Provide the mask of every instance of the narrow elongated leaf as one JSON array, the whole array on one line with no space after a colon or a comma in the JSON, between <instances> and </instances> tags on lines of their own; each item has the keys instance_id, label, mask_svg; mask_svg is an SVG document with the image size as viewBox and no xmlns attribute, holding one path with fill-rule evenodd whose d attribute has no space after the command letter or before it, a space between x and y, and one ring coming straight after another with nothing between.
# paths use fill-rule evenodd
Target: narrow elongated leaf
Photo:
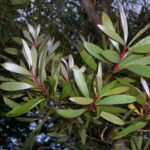
<instances>
[{"instance_id":1,"label":"narrow elongated leaf","mask_svg":"<svg viewBox=\"0 0 150 150\"><path fill-rule=\"evenodd\" d=\"M64 78L65 78L68 82L69 78L67 70L63 64L61 62L60 66L61 72Z\"/></svg>"},{"instance_id":2,"label":"narrow elongated leaf","mask_svg":"<svg viewBox=\"0 0 150 150\"><path fill-rule=\"evenodd\" d=\"M146 142L145 146L144 146L143 150L148 150L148 149L150 145L150 137Z\"/></svg>"},{"instance_id":3,"label":"narrow elongated leaf","mask_svg":"<svg viewBox=\"0 0 150 150\"><path fill-rule=\"evenodd\" d=\"M35 71L37 67L37 51L34 46L33 48L32 46L31 52L32 58L32 62L33 66L32 66ZM44 69L45 69L45 68L44 67Z\"/></svg>"},{"instance_id":4,"label":"narrow elongated leaf","mask_svg":"<svg viewBox=\"0 0 150 150\"><path fill-rule=\"evenodd\" d=\"M77 85L81 92L85 97L90 97L90 96L86 82L84 77L83 74L79 68L75 66L73 69L74 75L75 80Z\"/></svg>"},{"instance_id":5,"label":"narrow elongated leaf","mask_svg":"<svg viewBox=\"0 0 150 150\"><path fill-rule=\"evenodd\" d=\"M2 65L6 70L17 73L24 75L31 75L31 73L29 71L22 67L11 62L6 62L8 63L3 63Z\"/></svg>"},{"instance_id":6,"label":"narrow elongated leaf","mask_svg":"<svg viewBox=\"0 0 150 150\"><path fill-rule=\"evenodd\" d=\"M130 71L135 73L141 76L143 76L149 78L150 78L150 66L136 65L132 65L125 67Z\"/></svg>"},{"instance_id":7,"label":"narrow elongated leaf","mask_svg":"<svg viewBox=\"0 0 150 150\"><path fill-rule=\"evenodd\" d=\"M69 55L69 59L68 64L69 62L69 67L71 70L74 66L74 60L72 56L73 55Z\"/></svg>"},{"instance_id":8,"label":"narrow elongated leaf","mask_svg":"<svg viewBox=\"0 0 150 150\"><path fill-rule=\"evenodd\" d=\"M102 21L103 25L112 30L115 31L115 29L112 22L109 17L104 11L102 14Z\"/></svg>"},{"instance_id":9,"label":"narrow elongated leaf","mask_svg":"<svg viewBox=\"0 0 150 150\"><path fill-rule=\"evenodd\" d=\"M24 37L29 41L32 43L33 42L29 32L25 30L23 30Z\"/></svg>"},{"instance_id":10,"label":"narrow elongated leaf","mask_svg":"<svg viewBox=\"0 0 150 150\"><path fill-rule=\"evenodd\" d=\"M87 135L86 134L86 129L83 128L80 132L81 142L83 144L85 144Z\"/></svg>"},{"instance_id":11,"label":"narrow elongated leaf","mask_svg":"<svg viewBox=\"0 0 150 150\"><path fill-rule=\"evenodd\" d=\"M123 87L117 87L103 93L101 93L101 97L112 95L120 94L125 92L129 90L129 87L125 86L121 86Z\"/></svg>"},{"instance_id":12,"label":"narrow elongated leaf","mask_svg":"<svg viewBox=\"0 0 150 150\"><path fill-rule=\"evenodd\" d=\"M100 106L96 106L96 109L98 114L102 112L102 111L107 112L114 114L122 113L126 113L128 110L124 108L112 106L102 106L98 105Z\"/></svg>"},{"instance_id":13,"label":"narrow elongated leaf","mask_svg":"<svg viewBox=\"0 0 150 150\"><path fill-rule=\"evenodd\" d=\"M100 114L101 117L106 120L114 124L120 125L124 125L124 121L117 116L113 114L107 112L103 112L103 110Z\"/></svg>"},{"instance_id":14,"label":"narrow elongated leaf","mask_svg":"<svg viewBox=\"0 0 150 150\"><path fill-rule=\"evenodd\" d=\"M17 55L18 53L18 49L14 48L5 48L4 51L9 54L13 55Z\"/></svg>"},{"instance_id":15,"label":"narrow elongated leaf","mask_svg":"<svg viewBox=\"0 0 150 150\"><path fill-rule=\"evenodd\" d=\"M150 56L144 56L146 57L139 58L134 60L130 62L125 64L123 67L126 67L132 65L149 65L150 63Z\"/></svg>"},{"instance_id":16,"label":"narrow elongated leaf","mask_svg":"<svg viewBox=\"0 0 150 150\"><path fill-rule=\"evenodd\" d=\"M142 46L148 44L150 44L150 36L146 36L148 37L145 37L135 44L129 49L133 49L131 48L136 47Z\"/></svg>"},{"instance_id":17,"label":"narrow elongated leaf","mask_svg":"<svg viewBox=\"0 0 150 150\"><path fill-rule=\"evenodd\" d=\"M61 116L65 118L74 118L79 116L84 113L87 109L78 109L74 110L70 109L57 109L57 113Z\"/></svg>"},{"instance_id":18,"label":"narrow elongated leaf","mask_svg":"<svg viewBox=\"0 0 150 150\"><path fill-rule=\"evenodd\" d=\"M104 51L98 46L92 43L84 42L84 46L89 53L96 58L105 62L104 58L102 56L98 55Z\"/></svg>"},{"instance_id":19,"label":"narrow elongated leaf","mask_svg":"<svg viewBox=\"0 0 150 150\"><path fill-rule=\"evenodd\" d=\"M4 101L7 106L11 108L15 108L19 106L21 104L19 104L12 100L6 97L3 97Z\"/></svg>"},{"instance_id":20,"label":"narrow elongated leaf","mask_svg":"<svg viewBox=\"0 0 150 150\"><path fill-rule=\"evenodd\" d=\"M46 99L44 98L43 98L39 97L41 98L36 98L31 100L26 103L15 108L9 112L8 111L7 116L12 117L21 115L29 111L39 104L40 103Z\"/></svg>"},{"instance_id":21,"label":"narrow elongated leaf","mask_svg":"<svg viewBox=\"0 0 150 150\"><path fill-rule=\"evenodd\" d=\"M105 50L101 53L104 57L105 58L109 61L114 63L118 63L120 61L120 57L119 57L118 53L112 50Z\"/></svg>"},{"instance_id":22,"label":"narrow elongated leaf","mask_svg":"<svg viewBox=\"0 0 150 150\"><path fill-rule=\"evenodd\" d=\"M83 60L89 67L95 71L96 71L97 67L97 65L95 61L91 55L89 54L84 50L80 52L80 55Z\"/></svg>"},{"instance_id":23,"label":"narrow elongated leaf","mask_svg":"<svg viewBox=\"0 0 150 150\"><path fill-rule=\"evenodd\" d=\"M80 105L87 105L92 103L93 101L93 99L92 98L80 97L73 97L69 98L71 101Z\"/></svg>"},{"instance_id":24,"label":"narrow elongated leaf","mask_svg":"<svg viewBox=\"0 0 150 150\"><path fill-rule=\"evenodd\" d=\"M150 90L148 85L145 79L141 77L141 82L144 89L148 97L150 97Z\"/></svg>"},{"instance_id":25,"label":"narrow elongated leaf","mask_svg":"<svg viewBox=\"0 0 150 150\"><path fill-rule=\"evenodd\" d=\"M112 95L114 96L109 96L100 100L97 101L96 105L107 105L120 104L124 104L131 103L136 101L136 98L132 96L126 95Z\"/></svg>"},{"instance_id":26,"label":"narrow elongated leaf","mask_svg":"<svg viewBox=\"0 0 150 150\"><path fill-rule=\"evenodd\" d=\"M29 67L32 66L32 57L30 49L25 41L22 39L23 47L25 58L28 63Z\"/></svg>"},{"instance_id":27,"label":"narrow elongated leaf","mask_svg":"<svg viewBox=\"0 0 150 150\"><path fill-rule=\"evenodd\" d=\"M37 38L37 34L36 31L32 25L31 24L27 24L28 28L28 29L34 40L38 39Z\"/></svg>"},{"instance_id":28,"label":"narrow elongated leaf","mask_svg":"<svg viewBox=\"0 0 150 150\"><path fill-rule=\"evenodd\" d=\"M127 64L128 64L133 61L139 59L143 57L142 55L132 54L129 55L122 60L119 65L119 67L123 67Z\"/></svg>"},{"instance_id":29,"label":"narrow elongated leaf","mask_svg":"<svg viewBox=\"0 0 150 150\"><path fill-rule=\"evenodd\" d=\"M137 47L131 47L129 50L129 51L137 53L149 53L150 51L150 44L144 44L146 45L141 45Z\"/></svg>"},{"instance_id":30,"label":"narrow elongated leaf","mask_svg":"<svg viewBox=\"0 0 150 150\"><path fill-rule=\"evenodd\" d=\"M122 132L117 133L117 134L114 138L114 140L117 139L121 138L133 132L143 128L146 126L147 122L138 122L136 123L131 125L121 131Z\"/></svg>"},{"instance_id":31,"label":"narrow elongated leaf","mask_svg":"<svg viewBox=\"0 0 150 150\"><path fill-rule=\"evenodd\" d=\"M1 84L0 85L0 89L7 91L15 91L28 89L33 87L33 86L27 83L19 82L5 82Z\"/></svg>"},{"instance_id":32,"label":"narrow elongated leaf","mask_svg":"<svg viewBox=\"0 0 150 150\"><path fill-rule=\"evenodd\" d=\"M137 39L147 30L150 28L150 23L149 23L135 35L129 44L130 45Z\"/></svg>"},{"instance_id":33,"label":"narrow elongated leaf","mask_svg":"<svg viewBox=\"0 0 150 150\"><path fill-rule=\"evenodd\" d=\"M126 44L128 37L128 28L126 16L122 5L120 3L120 7L119 5L120 9L120 11L121 23L124 34L124 40Z\"/></svg>"},{"instance_id":34,"label":"narrow elongated leaf","mask_svg":"<svg viewBox=\"0 0 150 150\"><path fill-rule=\"evenodd\" d=\"M111 38L116 41L123 45L124 45L124 41L123 40L117 33L110 29L102 25L98 25L99 28L106 34Z\"/></svg>"},{"instance_id":35,"label":"narrow elongated leaf","mask_svg":"<svg viewBox=\"0 0 150 150\"><path fill-rule=\"evenodd\" d=\"M62 91L61 95L61 99L63 99L70 96L72 92L72 90L71 83L68 83L64 85Z\"/></svg>"}]
</instances>

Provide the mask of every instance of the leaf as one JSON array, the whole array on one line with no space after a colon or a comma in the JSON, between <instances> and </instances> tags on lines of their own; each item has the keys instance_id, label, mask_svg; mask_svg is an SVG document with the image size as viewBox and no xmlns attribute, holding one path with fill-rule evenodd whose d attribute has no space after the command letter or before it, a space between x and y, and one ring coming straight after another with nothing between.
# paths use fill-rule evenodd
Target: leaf
<instances>
[{"instance_id":1,"label":"leaf","mask_svg":"<svg viewBox=\"0 0 150 150\"><path fill-rule=\"evenodd\" d=\"M93 99L92 98L80 97L72 97L68 99L71 100L71 101L80 105L87 105L92 103L93 101Z\"/></svg>"},{"instance_id":2,"label":"leaf","mask_svg":"<svg viewBox=\"0 0 150 150\"><path fill-rule=\"evenodd\" d=\"M147 30L150 28L150 23L147 24L147 25L136 34L130 42L129 45L130 45L137 39Z\"/></svg>"},{"instance_id":3,"label":"leaf","mask_svg":"<svg viewBox=\"0 0 150 150\"><path fill-rule=\"evenodd\" d=\"M130 62L125 64L123 67L126 67L132 65L149 65L150 63L150 56L144 56L146 57L142 57L134 60Z\"/></svg>"},{"instance_id":4,"label":"leaf","mask_svg":"<svg viewBox=\"0 0 150 150\"><path fill-rule=\"evenodd\" d=\"M133 47L129 48L129 51L137 53L149 53L150 51L150 44L146 44L141 46L135 47Z\"/></svg>"},{"instance_id":5,"label":"leaf","mask_svg":"<svg viewBox=\"0 0 150 150\"><path fill-rule=\"evenodd\" d=\"M147 122L138 122L136 123L131 125L125 128L121 131L118 133L117 134L114 138L114 140L121 138L135 131L139 131L137 130L144 128L146 126Z\"/></svg>"},{"instance_id":6,"label":"leaf","mask_svg":"<svg viewBox=\"0 0 150 150\"><path fill-rule=\"evenodd\" d=\"M86 142L87 135L86 134L86 129L81 129L80 133L81 141L82 144L85 144Z\"/></svg>"},{"instance_id":7,"label":"leaf","mask_svg":"<svg viewBox=\"0 0 150 150\"><path fill-rule=\"evenodd\" d=\"M69 61L68 62L70 70L71 69L74 67L74 60L72 56L73 55L69 55Z\"/></svg>"},{"instance_id":8,"label":"leaf","mask_svg":"<svg viewBox=\"0 0 150 150\"><path fill-rule=\"evenodd\" d=\"M122 38L114 31L102 25L98 25L99 28L106 34L111 38L116 41L123 45L124 45L124 42Z\"/></svg>"},{"instance_id":9,"label":"leaf","mask_svg":"<svg viewBox=\"0 0 150 150\"><path fill-rule=\"evenodd\" d=\"M98 55L104 51L98 46L92 43L84 42L84 46L89 53L96 58L100 60L105 61L102 57L103 56Z\"/></svg>"},{"instance_id":10,"label":"leaf","mask_svg":"<svg viewBox=\"0 0 150 150\"><path fill-rule=\"evenodd\" d=\"M5 62L7 63L3 63L2 65L6 70L20 74L25 75L30 75L31 77L31 73L29 71L22 67L11 62Z\"/></svg>"},{"instance_id":11,"label":"leaf","mask_svg":"<svg viewBox=\"0 0 150 150\"><path fill-rule=\"evenodd\" d=\"M9 54L14 55L18 55L18 49L14 48L5 48L4 51Z\"/></svg>"},{"instance_id":12,"label":"leaf","mask_svg":"<svg viewBox=\"0 0 150 150\"><path fill-rule=\"evenodd\" d=\"M96 109L98 114L102 112L102 111L107 112L114 114L122 113L126 113L128 110L124 108L111 106L102 106L98 105L100 106L96 106Z\"/></svg>"},{"instance_id":13,"label":"leaf","mask_svg":"<svg viewBox=\"0 0 150 150\"><path fill-rule=\"evenodd\" d=\"M23 47L24 56L26 60L28 63L29 67L33 66L32 65L32 57L30 49L25 41L22 39Z\"/></svg>"},{"instance_id":14,"label":"leaf","mask_svg":"<svg viewBox=\"0 0 150 150\"><path fill-rule=\"evenodd\" d=\"M119 63L120 59L120 58L117 52L116 52L112 50L105 50L101 53L104 57L105 58L109 61L115 63Z\"/></svg>"},{"instance_id":15,"label":"leaf","mask_svg":"<svg viewBox=\"0 0 150 150\"><path fill-rule=\"evenodd\" d=\"M117 86L115 85L119 82L116 80L114 81L113 81L108 84L107 84L102 88L101 93L103 93L110 90L115 86Z\"/></svg>"},{"instance_id":16,"label":"leaf","mask_svg":"<svg viewBox=\"0 0 150 150\"><path fill-rule=\"evenodd\" d=\"M78 109L74 110L70 109L58 109L56 110L59 115L65 118L74 118L79 116L84 113L87 109Z\"/></svg>"},{"instance_id":17,"label":"leaf","mask_svg":"<svg viewBox=\"0 0 150 150\"><path fill-rule=\"evenodd\" d=\"M40 103L45 100L45 98L39 97L37 98L35 98L31 100L26 103L19 106L13 109L9 112L7 114L8 117L13 117L21 115L29 111L39 104Z\"/></svg>"},{"instance_id":18,"label":"leaf","mask_svg":"<svg viewBox=\"0 0 150 150\"><path fill-rule=\"evenodd\" d=\"M37 59L38 55L37 57L37 51L34 46L31 48L32 64L34 65L32 67L35 71L37 67ZM44 69L45 69L45 68L44 67Z\"/></svg>"},{"instance_id":19,"label":"leaf","mask_svg":"<svg viewBox=\"0 0 150 150\"><path fill-rule=\"evenodd\" d=\"M100 100L97 101L96 105L109 105L120 104L124 104L131 103L136 101L136 98L132 96L126 95L112 95L114 96L109 96Z\"/></svg>"},{"instance_id":20,"label":"leaf","mask_svg":"<svg viewBox=\"0 0 150 150\"><path fill-rule=\"evenodd\" d=\"M22 43L22 41L20 37L12 37L12 40L18 44L21 45Z\"/></svg>"},{"instance_id":21,"label":"leaf","mask_svg":"<svg viewBox=\"0 0 150 150\"><path fill-rule=\"evenodd\" d=\"M33 42L29 32L25 30L23 30L24 37L29 41L32 43Z\"/></svg>"},{"instance_id":22,"label":"leaf","mask_svg":"<svg viewBox=\"0 0 150 150\"><path fill-rule=\"evenodd\" d=\"M86 97L90 97L90 96L86 82L82 72L81 71L76 65L73 69L74 76L76 83L82 94Z\"/></svg>"},{"instance_id":23,"label":"leaf","mask_svg":"<svg viewBox=\"0 0 150 150\"><path fill-rule=\"evenodd\" d=\"M126 69L128 69L128 70L137 74L141 76L143 76L149 78L150 78L150 66L136 65L129 65L131 66L127 66Z\"/></svg>"},{"instance_id":24,"label":"leaf","mask_svg":"<svg viewBox=\"0 0 150 150\"><path fill-rule=\"evenodd\" d=\"M101 93L101 97L112 95L119 94L123 93L129 90L129 87L125 86L121 86L123 87L117 87L103 93Z\"/></svg>"},{"instance_id":25,"label":"leaf","mask_svg":"<svg viewBox=\"0 0 150 150\"><path fill-rule=\"evenodd\" d=\"M109 17L104 11L102 14L102 21L103 25L112 30L115 31L115 29L112 22Z\"/></svg>"},{"instance_id":26,"label":"leaf","mask_svg":"<svg viewBox=\"0 0 150 150\"><path fill-rule=\"evenodd\" d=\"M149 87L145 79L141 77L141 82L144 89L148 97L150 97L150 92Z\"/></svg>"},{"instance_id":27,"label":"leaf","mask_svg":"<svg viewBox=\"0 0 150 150\"><path fill-rule=\"evenodd\" d=\"M0 89L7 91L15 91L28 89L33 87L33 86L27 83L19 82L5 82L1 84L0 85Z\"/></svg>"},{"instance_id":28,"label":"leaf","mask_svg":"<svg viewBox=\"0 0 150 150\"><path fill-rule=\"evenodd\" d=\"M37 34L36 31L32 25L28 23L28 25L27 23L28 29L34 40L38 39L37 38Z\"/></svg>"},{"instance_id":29,"label":"leaf","mask_svg":"<svg viewBox=\"0 0 150 150\"><path fill-rule=\"evenodd\" d=\"M7 106L11 108L15 108L19 106L19 104L8 98L7 97L3 97L4 101Z\"/></svg>"},{"instance_id":30,"label":"leaf","mask_svg":"<svg viewBox=\"0 0 150 150\"><path fill-rule=\"evenodd\" d=\"M119 6L120 7L120 11L121 23L124 34L124 40L126 44L128 37L128 28L126 16L122 5L121 6L121 2Z\"/></svg>"},{"instance_id":31,"label":"leaf","mask_svg":"<svg viewBox=\"0 0 150 150\"><path fill-rule=\"evenodd\" d=\"M132 54L131 54L127 56L120 62L119 67L123 67L127 64L128 64L133 61L144 57L142 55Z\"/></svg>"},{"instance_id":32,"label":"leaf","mask_svg":"<svg viewBox=\"0 0 150 150\"><path fill-rule=\"evenodd\" d=\"M83 60L89 67L95 71L96 71L97 67L97 65L95 61L92 56L88 54L85 50L84 50L80 52L80 55Z\"/></svg>"},{"instance_id":33,"label":"leaf","mask_svg":"<svg viewBox=\"0 0 150 150\"><path fill-rule=\"evenodd\" d=\"M66 80L67 80L68 82L69 78L67 70L63 64L61 62L60 66L61 72L63 76L65 79Z\"/></svg>"},{"instance_id":34,"label":"leaf","mask_svg":"<svg viewBox=\"0 0 150 150\"><path fill-rule=\"evenodd\" d=\"M120 125L124 125L124 121L122 120L117 116L113 114L106 112L102 111L100 114L101 117L106 120L114 124Z\"/></svg>"},{"instance_id":35,"label":"leaf","mask_svg":"<svg viewBox=\"0 0 150 150\"><path fill-rule=\"evenodd\" d=\"M63 99L67 97L69 97L72 92L72 90L71 83L68 83L64 85L62 91L61 95L61 99Z\"/></svg>"}]
</instances>

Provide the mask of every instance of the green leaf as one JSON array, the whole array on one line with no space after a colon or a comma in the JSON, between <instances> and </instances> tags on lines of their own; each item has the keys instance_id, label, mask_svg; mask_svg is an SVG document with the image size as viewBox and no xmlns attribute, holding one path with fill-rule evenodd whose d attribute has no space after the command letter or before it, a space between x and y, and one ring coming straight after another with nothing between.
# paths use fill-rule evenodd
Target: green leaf
<instances>
[{"instance_id":1,"label":"green leaf","mask_svg":"<svg viewBox=\"0 0 150 150\"><path fill-rule=\"evenodd\" d=\"M129 51L137 53L149 53L150 51L150 44L146 44L141 46L135 47L131 47L129 50Z\"/></svg>"},{"instance_id":2,"label":"green leaf","mask_svg":"<svg viewBox=\"0 0 150 150\"><path fill-rule=\"evenodd\" d=\"M102 88L101 93L102 93L106 92L110 90L114 87L115 87L118 82L116 79L115 81L113 81L108 84L107 84Z\"/></svg>"},{"instance_id":3,"label":"green leaf","mask_svg":"<svg viewBox=\"0 0 150 150\"><path fill-rule=\"evenodd\" d=\"M22 41L20 37L12 37L12 40L17 43L17 44L22 45Z\"/></svg>"},{"instance_id":4,"label":"green leaf","mask_svg":"<svg viewBox=\"0 0 150 150\"><path fill-rule=\"evenodd\" d=\"M126 128L124 128L121 132L117 133L117 134L114 138L114 140L121 138L129 134L130 133L135 132L133 131L138 131L140 129L144 128L146 126L147 122L138 122L136 123L131 125Z\"/></svg>"},{"instance_id":5,"label":"green leaf","mask_svg":"<svg viewBox=\"0 0 150 150\"><path fill-rule=\"evenodd\" d=\"M120 59L120 58L117 52L116 52L112 50L105 50L100 54L102 54L104 58L105 58L109 61L115 63L119 63Z\"/></svg>"},{"instance_id":6,"label":"green leaf","mask_svg":"<svg viewBox=\"0 0 150 150\"><path fill-rule=\"evenodd\" d=\"M131 47L130 46L129 51L135 52L138 53L145 53L150 52L150 36L148 36L144 38Z\"/></svg>"},{"instance_id":7,"label":"green leaf","mask_svg":"<svg viewBox=\"0 0 150 150\"><path fill-rule=\"evenodd\" d=\"M120 125L124 125L124 121L117 116L113 114L107 112L103 112L103 110L100 114L101 117L106 120L114 124Z\"/></svg>"},{"instance_id":8,"label":"green leaf","mask_svg":"<svg viewBox=\"0 0 150 150\"><path fill-rule=\"evenodd\" d=\"M18 49L14 48L5 48L4 51L9 54L13 55L17 55L18 53Z\"/></svg>"},{"instance_id":9,"label":"green leaf","mask_svg":"<svg viewBox=\"0 0 150 150\"><path fill-rule=\"evenodd\" d=\"M100 100L97 101L96 105L106 105L121 104L126 104L131 103L136 101L136 98L132 96L126 95L112 95L114 96L109 96Z\"/></svg>"},{"instance_id":10,"label":"green leaf","mask_svg":"<svg viewBox=\"0 0 150 150\"><path fill-rule=\"evenodd\" d=\"M114 114L122 113L126 113L128 110L124 108L111 106L99 106L101 105L97 106L96 105L96 109L98 114L102 112L103 111L108 112Z\"/></svg>"},{"instance_id":11,"label":"green leaf","mask_svg":"<svg viewBox=\"0 0 150 150\"><path fill-rule=\"evenodd\" d=\"M124 42L122 38L114 31L102 25L98 25L99 28L106 34L111 38L117 42L118 42L123 45L124 45Z\"/></svg>"},{"instance_id":12,"label":"green leaf","mask_svg":"<svg viewBox=\"0 0 150 150\"><path fill-rule=\"evenodd\" d=\"M87 105L92 103L93 101L93 99L92 98L80 97L73 97L69 98L71 101L80 105Z\"/></svg>"},{"instance_id":13,"label":"green leaf","mask_svg":"<svg viewBox=\"0 0 150 150\"><path fill-rule=\"evenodd\" d=\"M136 34L130 42L129 45L130 45L138 38L147 30L150 28L150 23L147 24L147 25Z\"/></svg>"},{"instance_id":14,"label":"green leaf","mask_svg":"<svg viewBox=\"0 0 150 150\"><path fill-rule=\"evenodd\" d=\"M69 97L72 92L72 88L71 83L66 83L63 87L61 95L61 99L63 99L67 97Z\"/></svg>"},{"instance_id":15,"label":"green leaf","mask_svg":"<svg viewBox=\"0 0 150 150\"><path fill-rule=\"evenodd\" d=\"M120 7L119 5L120 9L120 11L121 23L124 35L124 40L126 44L128 37L128 26L126 16L122 5L120 3Z\"/></svg>"},{"instance_id":16,"label":"green leaf","mask_svg":"<svg viewBox=\"0 0 150 150\"><path fill-rule=\"evenodd\" d=\"M128 70L137 74L141 76L143 76L149 78L150 78L150 66L136 65L129 65L131 66L127 66L126 69L128 69Z\"/></svg>"},{"instance_id":17,"label":"green leaf","mask_svg":"<svg viewBox=\"0 0 150 150\"><path fill-rule=\"evenodd\" d=\"M73 69L74 76L76 83L82 94L86 97L90 97L90 96L86 82L84 77L83 74L79 68L75 66Z\"/></svg>"},{"instance_id":18,"label":"green leaf","mask_svg":"<svg viewBox=\"0 0 150 150\"><path fill-rule=\"evenodd\" d=\"M103 93L101 93L101 97L112 95L120 94L125 92L129 90L129 87L125 86L121 86L123 87L117 87Z\"/></svg>"},{"instance_id":19,"label":"green leaf","mask_svg":"<svg viewBox=\"0 0 150 150\"><path fill-rule=\"evenodd\" d=\"M80 55L83 60L89 67L95 71L96 71L97 67L97 65L95 61L92 56L88 54L85 50L84 50L80 52Z\"/></svg>"},{"instance_id":20,"label":"green leaf","mask_svg":"<svg viewBox=\"0 0 150 150\"><path fill-rule=\"evenodd\" d=\"M28 89L33 87L33 86L27 83L19 82L5 82L1 84L0 85L0 89L7 91L15 91Z\"/></svg>"},{"instance_id":21,"label":"green leaf","mask_svg":"<svg viewBox=\"0 0 150 150\"><path fill-rule=\"evenodd\" d=\"M127 64L135 60L139 59L143 57L142 55L132 54L131 54L127 56L120 62L119 67L123 67Z\"/></svg>"},{"instance_id":22,"label":"green leaf","mask_svg":"<svg viewBox=\"0 0 150 150\"><path fill-rule=\"evenodd\" d=\"M34 46L33 48L32 46L31 50L32 62L33 66L32 67L35 71L37 67L37 51Z\"/></svg>"},{"instance_id":23,"label":"green leaf","mask_svg":"<svg viewBox=\"0 0 150 150\"><path fill-rule=\"evenodd\" d=\"M87 109L78 109L74 110L70 109L58 109L56 110L59 115L65 118L74 118L79 116L84 113Z\"/></svg>"},{"instance_id":24,"label":"green leaf","mask_svg":"<svg viewBox=\"0 0 150 150\"><path fill-rule=\"evenodd\" d=\"M84 144L86 143L87 134L86 136L86 129L83 129L80 131L81 143Z\"/></svg>"},{"instance_id":25,"label":"green leaf","mask_svg":"<svg viewBox=\"0 0 150 150\"><path fill-rule=\"evenodd\" d=\"M31 73L27 70L24 68L11 62L6 62L8 63L3 63L2 65L6 70L20 74L25 75L31 75Z\"/></svg>"},{"instance_id":26,"label":"green leaf","mask_svg":"<svg viewBox=\"0 0 150 150\"><path fill-rule=\"evenodd\" d=\"M21 122L32 122L38 119L39 118L32 118L20 117L16 117L15 119Z\"/></svg>"},{"instance_id":27,"label":"green leaf","mask_svg":"<svg viewBox=\"0 0 150 150\"><path fill-rule=\"evenodd\" d=\"M8 111L7 116L12 117L21 115L29 111L39 104L40 103L46 99L42 97L37 97L39 98L35 98L31 100L26 103L19 106L15 108L9 112Z\"/></svg>"},{"instance_id":28,"label":"green leaf","mask_svg":"<svg viewBox=\"0 0 150 150\"><path fill-rule=\"evenodd\" d=\"M104 11L102 14L102 21L103 25L112 30L115 31L115 29L112 22L109 17Z\"/></svg>"},{"instance_id":29,"label":"green leaf","mask_svg":"<svg viewBox=\"0 0 150 150\"><path fill-rule=\"evenodd\" d=\"M123 67L126 67L132 65L149 65L150 63L150 56L144 56L146 57L139 58L134 60L130 62L125 64Z\"/></svg>"},{"instance_id":30,"label":"green leaf","mask_svg":"<svg viewBox=\"0 0 150 150\"><path fill-rule=\"evenodd\" d=\"M11 108L15 108L19 106L21 104L19 104L12 100L6 97L3 97L4 101L4 102L7 106Z\"/></svg>"},{"instance_id":31,"label":"green leaf","mask_svg":"<svg viewBox=\"0 0 150 150\"><path fill-rule=\"evenodd\" d=\"M96 58L105 62L105 61L102 56L98 55L104 51L98 46L92 43L84 42L84 46L89 53Z\"/></svg>"}]
</instances>

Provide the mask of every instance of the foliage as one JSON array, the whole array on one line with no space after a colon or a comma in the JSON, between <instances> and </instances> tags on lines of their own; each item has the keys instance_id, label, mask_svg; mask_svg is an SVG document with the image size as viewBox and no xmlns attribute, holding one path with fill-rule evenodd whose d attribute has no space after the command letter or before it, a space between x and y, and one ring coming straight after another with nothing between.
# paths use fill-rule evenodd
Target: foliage
<instances>
[{"instance_id":1,"label":"foliage","mask_svg":"<svg viewBox=\"0 0 150 150\"><path fill-rule=\"evenodd\" d=\"M0 79L2 82L0 86L1 90L5 91L3 97L5 104L12 109L6 114L9 117L21 118L25 121L30 121L37 120L42 118L42 121L32 134L39 132L49 116L56 118L55 126L49 129L48 135L56 138L62 142L67 142L71 139L74 143L78 142L81 143L79 148L88 146L91 147L91 141L102 143L113 145L113 143L120 142L120 139L126 138L134 133L138 135L146 130L149 124L150 100L149 102L150 93L148 85L144 77L150 78L150 61L149 57L150 43L150 37L148 36L136 42L145 31L149 29L150 24L147 25L141 30L129 41L128 38L128 26L126 17L122 5L120 5L120 15L123 34L123 38L116 30L112 22L106 13L102 13L102 24L97 26L107 35L110 42L106 41L107 49L104 49L82 38L83 42L79 41L78 42L77 48L84 63L79 65L77 65L72 55L62 57L62 53L57 50L60 44L59 41L54 43L54 39L44 34L40 34L40 25L34 27L28 23L28 31L24 30L23 32L25 39L15 38L16 42L23 45L20 60L11 60L11 62L6 62L0 65L12 74L8 77L1 76ZM131 148L136 147L140 150L143 139L137 139L133 136L131 139ZM16 48L8 49L5 51L11 55L16 55ZM141 77L141 84L145 91L143 92L138 87L138 78ZM137 142L133 143L134 140L138 140L141 145L136 145ZM126 77L123 76L123 71L128 73ZM147 150L149 143L149 139L145 146ZM134 81L131 77L137 77ZM39 114L35 117L34 112ZM106 67L111 68L106 70ZM120 73L119 78L118 73Z\"/></svg>"}]
</instances>

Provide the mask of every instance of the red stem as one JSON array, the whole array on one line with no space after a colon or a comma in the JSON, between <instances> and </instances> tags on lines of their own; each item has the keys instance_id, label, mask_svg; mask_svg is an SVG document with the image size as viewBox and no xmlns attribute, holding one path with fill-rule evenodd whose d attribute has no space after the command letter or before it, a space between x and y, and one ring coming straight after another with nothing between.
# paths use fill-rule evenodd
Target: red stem
<instances>
[{"instance_id":1,"label":"red stem","mask_svg":"<svg viewBox=\"0 0 150 150\"><path fill-rule=\"evenodd\" d=\"M34 69L30 69L30 71L32 75L33 80L34 82L44 95L48 98L50 97L48 93L47 93L45 89L42 85L37 79L37 76L35 71L32 70Z\"/></svg>"},{"instance_id":2,"label":"red stem","mask_svg":"<svg viewBox=\"0 0 150 150\"><path fill-rule=\"evenodd\" d=\"M119 56L120 56L120 62L113 67L113 72L117 71L119 67L119 64L122 60L126 52L127 48L127 46L125 44L123 51L121 52Z\"/></svg>"},{"instance_id":3,"label":"red stem","mask_svg":"<svg viewBox=\"0 0 150 150\"><path fill-rule=\"evenodd\" d=\"M92 103L88 105L88 110L92 111L94 109L96 102L100 97L101 96L95 96L95 97Z\"/></svg>"}]
</instances>

